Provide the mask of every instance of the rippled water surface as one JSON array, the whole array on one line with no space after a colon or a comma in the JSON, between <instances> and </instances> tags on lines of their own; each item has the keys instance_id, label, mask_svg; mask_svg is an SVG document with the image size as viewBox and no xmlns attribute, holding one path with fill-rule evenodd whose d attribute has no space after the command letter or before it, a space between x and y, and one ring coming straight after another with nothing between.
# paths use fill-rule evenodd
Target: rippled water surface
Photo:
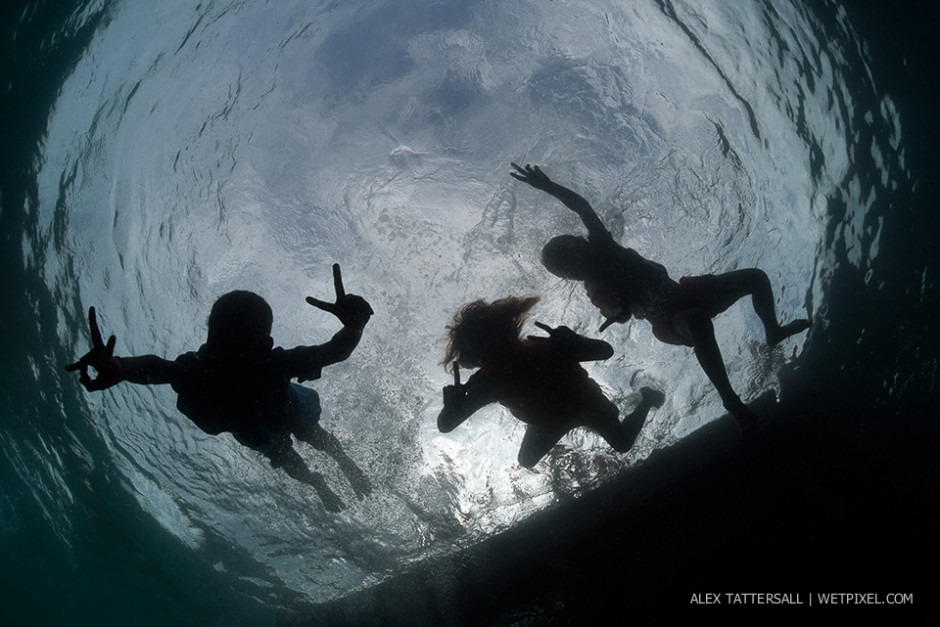
<instances>
[{"instance_id":1,"label":"rippled water surface","mask_svg":"<svg viewBox=\"0 0 940 627\"><path fill-rule=\"evenodd\" d=\"M3 428L5 465L22 487L0 501L2 533L15 534L35 515L75 564L98 545L113 546L101 561L120 570L171 564L174 550L224 588L273 608L325 601L381 580L407 564L477 542L556 502L589 489L722 415L721 403L688 349L659 344L641 320L605 332L617 355L588 369L625 413L633 409L641 384L665 389L667 403L653 413L630 454L619 456L591 433L575 432L531 472L514 461L524 428L495 405L480 412L451 434L438 434L435 422L448 376L441 367L443 329L461 303L510 295L540 295L533 319L594 334L601 320L578 286L549 275L539 263L540 246L557 233L581 233L580 221L558 203L508 177L509 162L533 163L589 199L620 242L667 266L673 277L756 266L768 271L782 318L814 316L815 329L769 350L749 304L738 304L715 322L733 384L746 399L779 389L781 373L800 368L803 352L827 333L830 278L841 263L853 266L876 288L881 221L868 213L881 194L911 183L896 104L869 80L864 51L842 10L827 4L823 20L801 2L584 2L162 2L89 2L47 39L75 41L74 63L61 73L41 140L23 153L33 155L34 193L23 201L22 255L32 308L29 363L6 393L14 410ZM105 334L117 334L117 353L175 356L202 344L209 307L220 294L236 288L257 291L273 305L275 342L286 347L324 342L339 328L336 319L305 304L304 296L329 297L333 262L340 262L348 290L368 297L376 312L357 351L313 384L324 400L323 423L374 480L375 495L357 502L334 463L303 444L297 448L351 506L339 516L326 513L313 493L225 435L210 438L177 412L171 389L123 386L89 395L61 376L61 365L87 350L86 309L95 305ZM22 35L42 12L26 10L18 23ZM169 599L174 586L156 583ZM132 545L142 555L120 557Z\"/></svg>"}]
</instances>

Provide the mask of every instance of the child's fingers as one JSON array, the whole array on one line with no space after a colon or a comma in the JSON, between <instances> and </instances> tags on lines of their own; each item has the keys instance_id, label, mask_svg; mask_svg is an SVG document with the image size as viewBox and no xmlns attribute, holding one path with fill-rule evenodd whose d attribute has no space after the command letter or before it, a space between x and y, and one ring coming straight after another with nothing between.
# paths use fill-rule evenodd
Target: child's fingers
<instances>
[{"instance_id":1,"label":"child's fingers","mask_svg":"<svg viewBox=\"0 0 940 627\"><path fill-rule=\"evenodd\" d=\"M89 376L87 366L83 366L80 373L79 383L89 391L94 391L93 386L93 382Z\"/></svg>"},{"instance_id":2,"label":"child's fingers","mask_svg":"<svg viewBox=\"0 0 940 627\"><path fill-rule=\"evenodd\" d=\"M552 333L553 329L553 328L546 324L536 321L533 323L539 328L550 334Z\"/></svg>"},{"instance_id":3,"label":"child's fingers","mask_svg":"<svg viewBox=\"0 0 940 627\"><path fill-rule=\"evenodd\" d=\"M89 308L88 318L92 342L93 347L99 347L104 345L97 321L96 309L93 306Z\"/></svg>"},{"instance_id":4,"label":"child's fingers","mask_svg":"<svg viewBox=\"0 0 940 627\"><path fill-rule=\"evenodd\" d=\"M319 309L332 313L335 308L333 303L329 303L310 296L306 297L306 302L311 305Z\"/></svg>"},{"instance_id":5,"label":"child's fingers","mask_svg":"<svg viewBox=\"0 0 940 627\"><path fill-rule=\"evenodd\" d=\"M338 263L334 263L332 267L333 271L334 287L337 299L338 300L344 296L345 296L345 290L343 284L340 266Z\"/></svg>"}]
</instances>

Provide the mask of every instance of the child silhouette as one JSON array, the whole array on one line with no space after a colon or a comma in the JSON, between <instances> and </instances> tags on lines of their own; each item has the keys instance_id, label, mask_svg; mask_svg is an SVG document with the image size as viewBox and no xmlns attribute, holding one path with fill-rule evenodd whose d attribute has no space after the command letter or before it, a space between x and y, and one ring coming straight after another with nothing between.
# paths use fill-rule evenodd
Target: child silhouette
<instances>
[{"instance_id":1,"label":"child silhouette","mask_svg":"<svg viewBox=\"0 0 940 627\"><path fill-rule=\"evenodd\" d=\"M66 366L67 371L79 371L80 383L89 391L103 390L124 381L143 385L170 384L177 394L177 408L205 432L214 435L230 431L238 442L265 455L274 468L282 467L289 476L313 486L328 511L339 511L344 505L338 496L330 490L321 474L311 471L292 445L291 434L334 458L360 498L372 492L370 482L343 450L335 437L319 426L320 406L317 392L291 382L295 377L300 381L319 379L323 367L345 360L356 347L373 310L361 296L345 294L339 264L333 264L336 299L333 304L308 297L308 304L335 315L344 325L327 343L316 346L300 346L289 350L274 346L270 334L274 317L266 300L249 291L232 291L217 299L209 315L207 341L198 351L183 353L174 362L154 355L114 357L115 336L104 343L97 323L95 307L88 309L92 349L77 362ZM89 374L89 367L98 373L93 380Z\"/></svg>"},{"instance_id":2,"label":"child silhouette","mask_svg":"<svg viewBox=\"0 0 940 627\"><path fill-rule=\"evenodd\" d=\"M496 402L506 407L514 417L527 424L518 456L519 465L530 469L568 432L579 427L585 427L599 434L618 452L626 452L631 448L651 408L663 404L663 393L649 388L642 388L640 405L621 423L617 406L605 396L597 383L590 378L578 362L608 359L613 353L612 347L604 341L583 337L564 326L555 328L536 322L536 326L548 333L548 337L521 337L521 330L530 310L539 299L509 297L489 303L480 300L467 304L457 313L448 329L449 341L442 364L453 364L454 384L443 388L444 406L438 417L438 428L442 433L451 431L485 405ZM480 369L461 385L459 367Z\"/></svg>"},{"instance_id":3,"label":"child silhouette","mask_svg":"<svg viewBox=\"0 0 940 627\"><path fill-rule=\"evenodd\" d=\"M664 343L692 347L701 366L717 390L726 409L732 414L742 431L747 431L757 420L732 389L714 333L712 318L728 309L734 302L750 294L754 309L764 326L767 343L771 346L810 327L809 320L797 320L782 326L777 320L769 277L761 270L753 267L716 275L683 277L677 282L670 278L665 267L641 256L635 250L621 246L604 226L589 203L577 193L554 182L536 166L527 165L523 168L513 162L511 176L551 195L580 216L588 232L588 239L570 235L556 236L542 248L542 263L549 271L559 277L583 282L590 299L606 319L600 330L606 329L610 324L627 322L632 316L650 321L654 335Z\"/></svg>"}]
</instances>

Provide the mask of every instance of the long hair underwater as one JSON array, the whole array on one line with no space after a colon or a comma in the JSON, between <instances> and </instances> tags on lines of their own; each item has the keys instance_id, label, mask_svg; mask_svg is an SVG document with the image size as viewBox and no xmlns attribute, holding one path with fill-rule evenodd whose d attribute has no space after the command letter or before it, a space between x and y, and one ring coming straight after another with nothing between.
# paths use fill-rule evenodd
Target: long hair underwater
<instances>
[{"instance_id":1,"label":"long hair underwater","mask_svg":"<svg viewBox=\"0 0 940 627\"><path fill-rule=\"evenodd\" d=\"M447 328L448 341L442 362L445 368L450 368L454 362L464 367L471 368L485 366L497 366L505 357L512 346L521 340L521 331L533 306L539 301L539 297L505 297L489 303L481 299L466 304L456 313L451 324Z\"/></svg>"}]
</instances>

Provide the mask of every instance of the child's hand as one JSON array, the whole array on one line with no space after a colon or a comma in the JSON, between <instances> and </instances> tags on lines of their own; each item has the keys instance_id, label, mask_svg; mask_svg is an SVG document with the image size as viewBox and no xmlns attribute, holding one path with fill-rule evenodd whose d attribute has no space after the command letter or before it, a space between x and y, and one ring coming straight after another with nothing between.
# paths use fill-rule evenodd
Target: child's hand
<instances>
[{"instance_id":1,"label":"child's hand","mask_svg":"<svg viewBox=\"0 0 940 627\"><path fill-rule=\"evenodd\" d=\"M530 335L526 338L534 342L550 342L561 347L579 345L582 339L582 337L566 326L561 326L553 328L543 323L535 322L535 325L549 334L549 337L536 336Z\"/></svg>"},{"instance_id":2,"label":"child's hand","mask_svg":"<svg viewBox=\"0 0 940 627\"><path fill-rule=\"evenodd\" d=\"M527 165L523 168L515 163L511 163L511 167L517 171L510 173L511 177L526 183L537 189L546 190L554 184L549 177L542 172L538 166Z\"/></svg>"},{"instance_id":3,"label":"child's hand","mask_svg":"<svg viewBox=\"0 0 940 627\"><path fill-rule=\"evenodd\" d=\"M80 383L89 391L102 390L112 386L121 381L119 364L113 354L116 339L114 335L110 336L107 344L104 343L97 323L95 307L90 307L88 317L92 343L92 349L77 362L66 366L67 371L80 370ZM96 379L91 379L88 370L91 366L97 373Z\"/></svg>"},{"instance_id":4,"label":"child's hand","mask_svg":"<svg viewBox=\"0 0 940 627\"><path fill-rule=\"evenodd\" d=\"M347 295L344 288L339 264L333 264L334 287L336 295L335 303L330 303L316 299L312 297L307 297L306 301L313 306L333 314L346 326L364 326L375 312L365 299L357 295Z\"/></svg>"},{"instance_id":5,"label":"child's hand","mask_svg":"<svg viewBox=\"0 0 940 627\"><path fill-rule=\"evenodd\" d=\"M456 360L453 365L454 384L443 387L443 401L445 407L461 406L466 394L466 386L461 384L460 377L459 366Z\"/></svg>"},{"instance_id":6,"label":"child's hand","mask_svg":"<svg viewBox=\"0 0 940 627\"><path fill-rule=\"evenodd\" d=\"M328 486L324 478L320 473L312 472L310 474L311 484L316 491L326 511L333 513L337 513L345 509L345 505L338 495L335 494Z\"/></svg>"},{"instance_id":7,"label":"child's hand","mask_svg":"<svg viewBox=\"0 0 940 627\"><path fill-rule=\"evenodd\" d=\"M561 326L554 328L539 322L535 322L536 326L548 333L550 337L532 336L527 336L528 341L543 343L548 343L557 348L570 358L581 361L607 360L613 355L613 349L610 344L601 340L588 338L578 334L566 326Z\"/></svg>"}]
</instances>

